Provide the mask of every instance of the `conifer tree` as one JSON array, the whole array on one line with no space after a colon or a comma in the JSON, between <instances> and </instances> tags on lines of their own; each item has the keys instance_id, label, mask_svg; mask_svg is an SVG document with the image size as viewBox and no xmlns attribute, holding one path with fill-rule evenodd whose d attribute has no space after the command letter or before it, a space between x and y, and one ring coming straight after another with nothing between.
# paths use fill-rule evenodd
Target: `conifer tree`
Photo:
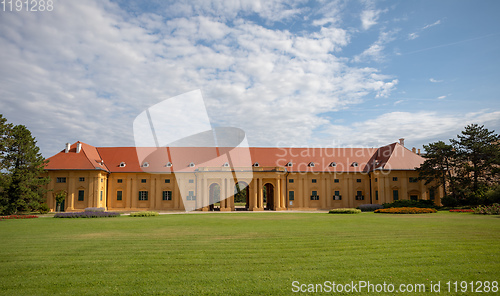
<instances>
[{"instance_id":1,"label":"conifer tree","mask_svg":"<svg viewBox=\"0 0 500 296\"><path fill-rule=\"evenodd\" d=\"M42 177L44 172L44 168L47 163L36 145L36 141L29 130L23 125L18 125L14 126L7 124L4 118L0 116L0 122L2 134L0 146L1 152L0 157L1 177L0 202L0 211L4 214L11 214L23 211L31 211L38 210L44 201L46 191L43 185L48 184L49 180L47 177Z\"/></svg>"}]
</instances>

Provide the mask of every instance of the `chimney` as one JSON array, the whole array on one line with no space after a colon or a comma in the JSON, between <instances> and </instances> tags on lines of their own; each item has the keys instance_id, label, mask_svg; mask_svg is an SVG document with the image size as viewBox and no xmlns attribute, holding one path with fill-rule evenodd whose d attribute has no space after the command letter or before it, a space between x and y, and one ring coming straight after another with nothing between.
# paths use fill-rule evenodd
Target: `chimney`
<instances>
[{"instance_id":1,"label":"chimney","mask_svg":"<svg viewBox=\"0 0 500 296\"><path fill-rule=\"evenodd\" d=\"M413 154L414 153L416 153L416 148L414 146L412 149Z\"/></svg>"},{"instance_id":2,"label":"chimney","mask_svg":"<svg viewBox=\"0 0 500 296\"><path fill-rule=\"evenodd\" d=\"M80 153L81 149L82 146L80 142L77 142L76 151L76 153Z\"/></svg>"},{"instance_id":3,"label":"chimney","mask_svg":"<svg viewBox=\"0 0 500 296\"><path fill-rule=\"evenodd\" d=\"M419 147L418 151L418 155L422 154L421 153L421 149Z\"/></svg>"},{"instance_id":4,"label":"chimney","mask_svg":"<svg viewBox=\"0 0 500 296\"><path fill-rule=\"evenodd\" d=\"M66 153L68 153L70 149L71 145L70 143L66 143L65 152Z\"/></svg>"},{"instance_id":5,"label":"chimney","mask_svg":"<svg viewBox=\"0 0 500 296\"><path fill-rule=\"evenodd\" d=\"M400 138L399 141L400 145L404 146L404 141L405 139L404 138Z\"/></svg>"}]
</instances>

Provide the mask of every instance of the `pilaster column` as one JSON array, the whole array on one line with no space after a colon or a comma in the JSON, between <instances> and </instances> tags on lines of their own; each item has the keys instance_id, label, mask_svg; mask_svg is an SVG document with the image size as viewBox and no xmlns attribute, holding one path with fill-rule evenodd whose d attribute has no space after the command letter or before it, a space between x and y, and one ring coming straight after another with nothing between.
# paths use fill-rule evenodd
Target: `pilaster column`
<instances>
[{"instance_id":1,"label":"pilaster column","mask_svg":"<svg viewBox=\"0 0 500 296\"><path fill-rule=\"evenodd\" d=\"M259 209L263 209L263 190L262 179L260 178L258 178L258 186L257 184L258 189L257 204L257 208Z\"/></svg>"},{"instance_id":2,"label":"pilaster column","mask_svg":"<svg viewBox=\"0 0 500 296\"><path fill-rule=\"evenodd\" d=\"M75 191L75 177L70 175L67 177L69 178L68 191L68 199L67 210L73 211L72 210L74 209Z\"/></svg>"},{"instance_id":3,"label":"pilaster column","mask_svg":"<svg viewBox=\"0 0 500 296\"><path fill-rule=\"evenodd\" d=\"M330 173L326 179L325 178L326 188L326 196L325 196L327 200L326 199L327 205L327 209L331 209L332 207L333 197L333 193L331 189L331 177Z\"/></svg>"},{"instance_id":4,"label":"pilaster column","mask_svg":"<svg viewBox=\"0 0 500 296\"><path fill-rule=\"evenodd\" d=\"M131 199L131 207L132 209L136 209L137 207L138 198L137 183L137 176L134 177L129 180L131 182L132 186L131 186L132 188L130 197Z\"/></svg>"},{"instance_id":5,"label":"pilaster column","mask_svg":"<svg viewBox=\"0 0 500 296\"><path fill-rule=\"evenodd\" d=\"M324 183L319 185L321 186L323 192L322 196L320 196L321 201L321 205L322 209L326 209L327 208L326 203L327 205L327 197L328 199L327 190L327 180L326 178L322 178L318 180L320 180Z\"/></svg>"},{"instance_id":6,"label":"pilaster column","mask_svg":"<svg viewBox=\"0 0 500 296\"><path fill-rule=\"evenodd\" d=\"M281 181L279 176L276 180L275 192L274 201L275 210L281 210L282 206L281 205Z\"/></svg>"},{"instance_id":7,"label":"pilaster column","mask_svg":"<svg viewBox=\"0 0 500 296\"><path fill-rule=\"evenodd\" d=\"M308 185L307 178L305 175L303 178L302 176L302 180L303 196L304 208L308 209L309 208L309 204L310 196L308 188L309 187Z\"/></svg>"},{"instance_id":8,"label":"pilaster column","mask_svg":"<svg viewBox=\"0 0 500 296\"><path fill-rule=\"evenodd\" d=\"M132 179L130 178L126 178L125 180L127 188L126 193L126 197L125 195L126 201L125 199L126 205L126 209L129 210L131 209L131 202L133 194L132 193Z\"/></svg>"},{"instance_id":9,"label":"pilaster column","mask_svg":"<svg viewBox=\"0 0 500 296\"><path fill-rule=\"evenodd\" d=\"M257 185L258 181L257 178L253 178L252 183L252 190L250 198L250 206L249 204L250 209L254 210L257 208L258 192L257 188L258 184Z\"/></svg>"},{"instance_id":10,"label":"pilaster column","mask_svg":"<svg viewBox=\"0 0 500 296\"><path fill-rule=\"evenodd\" d=\"M280 199L281 201L281 208L282 210L286 210L287 209L286 198L286 194L287 196L288 192L286 192L286 179L282 177L280 177L281 191Z\"/></svg>"}]
</instances>

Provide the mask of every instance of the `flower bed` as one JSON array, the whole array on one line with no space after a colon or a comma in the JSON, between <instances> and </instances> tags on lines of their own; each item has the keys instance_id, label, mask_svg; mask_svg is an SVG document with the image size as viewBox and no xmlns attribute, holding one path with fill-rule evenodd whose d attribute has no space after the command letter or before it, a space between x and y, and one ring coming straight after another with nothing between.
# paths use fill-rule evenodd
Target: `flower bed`
<instances>
[{"instance_id":1,"label":"flower bed","mask_svg":"<svg viewBox=\"0 0 500 296\"><path fill-rule=\"evenodd\" d=\"M38 216L34 215L11 215L7 216L0 216L0 220L15 219L25 219L38 218Z\"/></svg>"},{"instance_id":2,"label":"flower bed","mask_svg":"<svg viewBox=\"0 0 500 296\"><path fill-rule=\"evenodd\" d=\"M353 208L340 208L336 209L332 209L328 212L331 214L356 214L361 213L361 210Z\"/></svg>"},{"instance_id":3,"label":"flower bed","mask_svg":"<svg viewBox=\"0 0 500 296\"><path fill-rule=\"evenodd\" d=\"M130 213L130 217L144 217L159 216L159 214L158 212L150 211L144 211L142 212L134 212Z\"/></svg>"},{"instance_id":4,"label":"flower bed","mask_svg":"<svg viewBox=\"0 0 500 296\"><path fill-rule=\"evenodd\" d=\"M431 213L435 213L438 211L437 210L429 208L406 207L405 207L400 207L402 208L394 208L378 209L373 212L377 213L381 213L398 214L414 214Z\"/></svg>"},{"instance_id":5,"label":"flower bed","mask_svg":"<svg viewBox=\"0 0 500 296\"><path fill-rule=\"evenodd\" d=\"M500 204L492 204L494 205L486 206L479 206L475 208L473 208L474 214L493 215L500 215Z\"/></svg>"},{"instance_id":6,"label":"flower bed","mask_svg":"<svg viewBox=\"0 0 500 296\"><path fill-rule=\"evenodd\" d=\"M86 211L82 212L72 212L56 213L53 218L97 218L112 217L116 217L120 216L120 214L116 212L101 212L89 211Z\"/></svg>"},{"instance_id":7,"label":"flower bed","mask_svg":"<svg viewBox=\"0 0 500 296\"><path fill-rule=\"evenodd\" d=\"M470 209L450 209L449 212L474 212L474 210Z\"/></svg>"}]
</instances>

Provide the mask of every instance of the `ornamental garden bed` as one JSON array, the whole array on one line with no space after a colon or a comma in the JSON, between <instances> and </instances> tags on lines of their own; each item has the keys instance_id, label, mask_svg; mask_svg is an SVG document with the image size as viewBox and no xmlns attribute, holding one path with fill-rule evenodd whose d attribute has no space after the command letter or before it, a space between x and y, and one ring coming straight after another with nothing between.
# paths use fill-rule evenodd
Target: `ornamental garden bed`
<instances>
[{"instance_id":1,"label":"ornamental garden bed","mask_svg":"<svg viewBox=\"0 0 500 296\"><path fill-rule=\"evenodd\" d=\"M427 208L407 207L401 207L399 208L394 208L378 209L373 212L375 213L379 213L398 214L416 214L433 213L437 213L437 209Z\"/></svg>"},{"instance_id":2,"label":"ornamental garden bed","mask_svg":"<svg viewBox=\"0 0 500 296\"><path fill-rule=\"evenodd\" d=\"M25 219L38 218L38 216L34 215L10 215L6 216L0 216L0 220L18 219Z\"/></svg>"}]
</instances>

